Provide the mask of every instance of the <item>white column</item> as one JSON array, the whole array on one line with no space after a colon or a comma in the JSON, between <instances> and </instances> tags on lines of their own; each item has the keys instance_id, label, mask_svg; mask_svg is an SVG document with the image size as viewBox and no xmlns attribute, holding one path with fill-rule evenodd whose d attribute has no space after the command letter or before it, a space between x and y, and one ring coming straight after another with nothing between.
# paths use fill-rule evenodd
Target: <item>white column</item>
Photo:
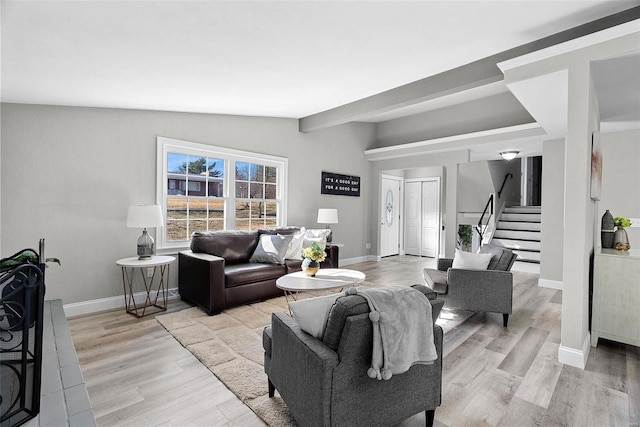
<instances>
[{"instance_id":1,"label":"white column","mask_svg":"<svg viewBox=\"0 0 640 427\"><path fill-rule=\"evenodd\" d=\"M568 79L569 102L565 154L564 203L563 296L561 336L561 344L558 355L560 362L581 368L585 367L590 347L588 318L589 304L589 279L590 259L593 252L593 238L594 204L590 197L591 142L592 134L598 125L597 103L591 82L590 64L586 60L570 65Z\"/></svg>"}]
</instances>

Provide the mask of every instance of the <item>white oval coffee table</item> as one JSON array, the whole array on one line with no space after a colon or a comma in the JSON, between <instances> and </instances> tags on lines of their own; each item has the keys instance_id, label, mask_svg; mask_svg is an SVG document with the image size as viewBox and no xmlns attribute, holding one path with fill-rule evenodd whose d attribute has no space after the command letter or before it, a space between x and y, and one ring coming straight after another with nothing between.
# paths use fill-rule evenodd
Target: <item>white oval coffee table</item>
<instances>
[{"instance_id":1,"label":"white oval coffee table","mask_svg":"<svg viewBox=\"0 0 640 427\"><path fill-rule=\"evenodd\" d=\"M308 276L303 271L288 274L277 279L276 286L284 291L288 303L290 297L295 301L298 292L310 292L334 289L341 289L354 286L361 283L365 280L365 274L359 271L348 269L323 269L321 268L314 277Z\"/></svg>"}]
</instances>

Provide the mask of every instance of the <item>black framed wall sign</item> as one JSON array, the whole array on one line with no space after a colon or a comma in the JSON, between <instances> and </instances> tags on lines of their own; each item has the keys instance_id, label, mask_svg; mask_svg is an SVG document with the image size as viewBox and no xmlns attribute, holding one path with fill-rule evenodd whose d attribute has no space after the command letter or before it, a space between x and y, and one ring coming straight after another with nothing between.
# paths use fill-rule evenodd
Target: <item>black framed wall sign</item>
<instances>
[{"instance_id":1,"label":"black framed wall sign","mask_svg":"<svg viewBox=\"0 0 640 427\"><path fill-rule=\"evenodd\" d=\"M321 194L343 195L348 196L353 196L360 197L360 177L356 176L339 174L330 172L322 171Z\"/></svg>"}]
</instances>

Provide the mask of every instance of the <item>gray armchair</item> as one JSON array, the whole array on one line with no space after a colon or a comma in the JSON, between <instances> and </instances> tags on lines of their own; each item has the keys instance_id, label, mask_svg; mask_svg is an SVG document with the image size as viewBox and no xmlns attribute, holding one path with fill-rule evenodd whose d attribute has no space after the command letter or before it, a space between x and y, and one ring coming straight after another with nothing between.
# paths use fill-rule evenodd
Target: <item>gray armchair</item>
<instances>
[{"instance_id":1,"label":"gray armchair","mask_svg":"<svg viewBox=\"0 0 640 427\"><path fill-rule=\"evenodd\" d=\"M424 269L423 275L428 287L442 296L447 306L476 311L495 312L503 314L503 325L507 328L509 316L512 312L513 278L510 270L517 257L511 250L491 245L485 245L480 249L480 253L492 253L492 257L487 270L468 270L452 268L453 259L438 259L437 269Z\"/></svg>"},{"instance_id":2,"label":"gray armchair","mask_svg":"<svg viewBox=\"0 0 640 427\"><path fill-rule=\"evenodd\" d=\"M432 426L436 409L441 401L443 331L435 323L444 302L423 285L413 285L430 298L434 323L434 341L439 358L432 365L414 365L405 373L392 376L389 380L370 379L366 373L371 364L372 340L372 323L368 316L369 308L365 299L357 294L338 298L329 315L323 339L319 340L301 330L294 319L284 313L273 313L271 325L266 327L263 333L263 344L265 351L265 370L269 379L269 396L273 398L276 388L298 423L302 426L384 426L393 425L422 411L426 411L426 426Z\"/></svg>"}]
</instances>

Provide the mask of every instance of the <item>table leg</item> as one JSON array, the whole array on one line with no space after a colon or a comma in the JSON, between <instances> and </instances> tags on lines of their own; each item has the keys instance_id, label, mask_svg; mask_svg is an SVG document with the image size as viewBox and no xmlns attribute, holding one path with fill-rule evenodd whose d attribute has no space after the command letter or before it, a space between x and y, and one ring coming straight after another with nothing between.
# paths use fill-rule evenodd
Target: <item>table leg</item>
<instances>
[{"instance_id":1,"label":"table leg","mask_svg":"<svg viewBox=\"0 0 640 427\"><path fill-rule=\"evenodd\" d=\"M130 273L126 267L122 267L123 283L125 299L125 304L126 312L140 318L146 315L157 313L159 311L167 311L167 280L165 280L165 274L168 275L169 271L169 265L148 267L131 267ZM143 304L139 306L135 300L133 286L135 268L140 268L141 277L146 295ZM151 296L154 280L158 283L157 289L155 297L152 302ZM153 268L153 273L149 281L145 273L145 268ZM160 310L149 313L145 310L149 307L155 307ZM158 304L158 299L162 293L161 300L163 304ZM158 267L160 268L160 274L156 281Z\"/></svg>"},{"instance_id":2,"label":"table leg","mask_svg":"<svg viewBox=\"0 0 640 427\"><path fill-rule=\"evenodd\" d=\"M144 273L145 268L140 268L140 271L142 278L146 294L145 300L142 309L142 314L138 317L143 317L145 314L146 308L151 306L151 299L150 294L151 288L157 267L153 267L153 273L151 277L151 281L148 283L147 278Z\"/></svg>"},{"instance_id":3,"label":"table leg","mask_svg":"<svg viewBox=\"0 0 640 427\"><path fill-rule=\"evenodd\" d=\"M133 284L135 267L132 267L130 273L127 267L122 267L123 283L124 288L125 304L126 312L130 314L134 315L138 318L144 316L144 307L140 307L143 309L142 315L138 314L139 308L137 305L134 297Z\"/></svg>"},{"instance_id":4,"label":"table leg","mask_svg":"<svg viewBox=\"0 0 640 427\"><path fill-rule=\"evenodd\" d=\"M289 310L290 317L292 314L291 310L289 306L290 300L289 302L289 297L291 297L292 301L297 301L297 297L298 291L292 291L284 290L285 298L286 299Z\"/></svg>"},{"instance_id":5,"label":"table leg","mask_svg":"<svg viewBox=\"0 0 640 427\"><path fill-rule=\"evenodd\" d=\"M166 265L158 266L154 267L154 272L150 284L149 292L153 291L153 282L156 276L156 268L160 268L160 272L156 294L154 300L151 304L162 311L166 311L167 307L167 280L164 279L169 276L169 264ZM158 299L162 293L162 299L161 297L162 304L158 304Z\"/></svg>"}]
</instances>

